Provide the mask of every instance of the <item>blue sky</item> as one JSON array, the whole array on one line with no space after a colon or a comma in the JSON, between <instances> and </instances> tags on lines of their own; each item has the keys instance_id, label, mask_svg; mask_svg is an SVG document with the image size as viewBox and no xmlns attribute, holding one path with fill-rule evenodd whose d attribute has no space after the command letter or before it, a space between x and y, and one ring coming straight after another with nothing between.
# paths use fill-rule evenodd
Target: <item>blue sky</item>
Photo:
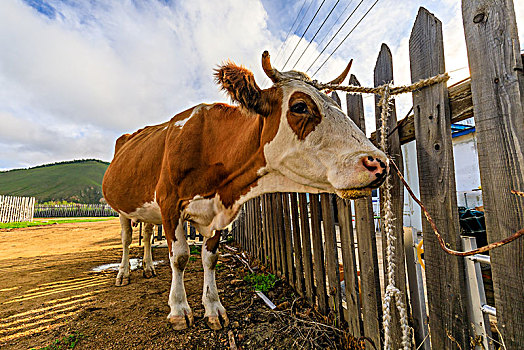
<instances>
[{"instance_id":1,"label":"blue sky","mask_svg":"<svg viewBox=\"0 0 524 350\"><path fill-rule=\"evenodd\" d=\"M181 1L165 0L64 1L54 0L1 0L0 9L0 169L17 168L58 161L85 158L111 159L115 139L121 134L168 120L175 114L201 102L227 101L226 97L213 82L212 69L229 58L252 69L259 85L268 86L269 82L259 65L262 51L269 50L275 67L282 68L322 0L290 1L266 0ZM468 76L467 62L459 0L421 1L380 0L314 78L325 81L338 75L350 58L354 59L352 71L364 85L372 85L374 65L381 43L387 43L393 52L395 81L400 84L410 82L407 47L410 32L419 7L424 6L443 22L447 71L451 72L453 82ZM340 0L331 15L296 66L299 71L307 69L352 10L361 3L350 20L308 73L312 74L375 1L373 0ZM337 0L325 0L310 28L289 61L286 71L294 65ZM374 129L372 97L365 97L368 133ZM410 109L410 96L405 96L397 100L399 118ZM300 9L304 12L311 1L311 5L302 22L298 20L286 43L282 44ZM524 0L515 0L517 19L524 19ZM519 23L521 39L523 23Z\"/></svg>"}]
</instances>

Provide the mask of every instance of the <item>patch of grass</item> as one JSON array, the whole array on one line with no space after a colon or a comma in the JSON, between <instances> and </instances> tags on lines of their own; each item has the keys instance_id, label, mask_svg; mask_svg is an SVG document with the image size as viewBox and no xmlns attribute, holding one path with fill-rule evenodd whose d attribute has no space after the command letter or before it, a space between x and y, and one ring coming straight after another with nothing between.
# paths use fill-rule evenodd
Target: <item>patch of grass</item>
<instances>
[{"instance_id":1,"label":"patch of grass","mask_svg":"<svg viewBox=\"0 0 524 350\"><path fill-rule=\"evenodd\" d=\"M45 220L39 221L39 220L31 222L18 222L4 223L0 223L0 229L24 228L28 227L48 225L58 224L65 223L90 222L94 222L105 221L113 219L114 218L93 218L91 219L61 219Z\"/></svg>"},{"instance_id":2,"label":"patch of grass","mask_svg":"<svg viewBox=\"0 0 524 350\"><path fill-rule=\"evenodd\" d=\"M41 348L35 349L37 348L32 348L32 350L51 350L74 349L77 344L84 336L82 333L75 332L75 333L65 336L61 339L57 339L51 344L47 346Z\"/></svg>"},{"instance_id":3,"label":"patch of grass","mask_svg":"<svg viewBox=\"0 0 524 350\"><path fill-rule=\"evenodd\" d=\"M201 252L201 247L196 245L191 245L190 248L190 254L193 255L199 255Z\"/></svg>"},{"instance_id":4,"label":"patch of grass","mask_svg":"<svg viewBox=\"0 0 524 350\"><path fill-rule=\"evenodd\" d=\"M190 256L189 259L189 261L193 262L197 260L198 259L194 256Z\"/></svg>"},{"instance_id":5,"label":"patch of grass","mask_svg":"<svg viewBox=\"0 0 524 350\"><path fill-rule=\"evenodd\" d=\"M266 292L273 289L278 279L274 274L264 274L250 273L244 277L244 281L250 283L254 288L254 289L262 292Z\"/></svg>"}]
</instances>

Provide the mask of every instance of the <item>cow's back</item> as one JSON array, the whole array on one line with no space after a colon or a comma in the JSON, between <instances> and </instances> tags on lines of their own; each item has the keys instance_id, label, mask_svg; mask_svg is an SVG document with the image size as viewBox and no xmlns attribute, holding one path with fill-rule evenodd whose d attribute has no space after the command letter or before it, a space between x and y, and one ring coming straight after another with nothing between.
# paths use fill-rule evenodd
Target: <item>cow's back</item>
<instances>
[{"instance_id":1,"label":"cow's back","mask_svg":"<svg viewBox=\"0 0 524 350\"><path fill-rule=\"evenodd\" d=\"M127 214L132 213L145 204L155 201L155 191L160 175L164 154L166 137L168 133L179 133L179 127L173 127L173 123L191 113L192 108L179 114L170 121L159 125L149 126L139 130L132 134L124 134L116 140L114 157L104 176L103 183L103 193L106 200L114 209Z\"/></svg>"}]
</instances>

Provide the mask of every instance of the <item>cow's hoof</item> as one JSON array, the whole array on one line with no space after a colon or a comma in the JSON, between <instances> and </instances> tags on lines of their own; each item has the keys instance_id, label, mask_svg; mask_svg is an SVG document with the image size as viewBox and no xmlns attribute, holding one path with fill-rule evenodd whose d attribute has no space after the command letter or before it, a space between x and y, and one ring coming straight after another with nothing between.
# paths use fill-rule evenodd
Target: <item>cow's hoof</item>
<instances>
[{"instance_id":1,"label":"cow's hoof","mask_svg":"<svg viewBox=\"0 0 524 350\"><path fill-rule=\"evenodd\" d=\"M130 278L129 276L125 276L120 274L118 274L115 281L115 285L118 286L124 286L130 283Z\"/></svg>"},{"instance_id":2,"label":"cow's hoof","mask_svg":"<svg viewBox=\"0 0 524 350\"><path fill-rule=\"evenodd\" d=\"M194 322L194 320L192 312L188 313L190 314L172 316L168 316L168 322L172 324L173 329L178 330L182 330L187 329L187 328L192 326Z\"/></svg>"},{"instance_id":3,"label":"cow's hoof","mask_svg":"<svg viewBox=\"0 0 524 350\"><path fill-rule=\"evenodd\" d=\"M156 276L156 273L154 269L146 269L144 270L143 271L143 277L148 279Z\"/></svg>"},{"instance_id":4,"label":"cow's hoof","mask_svg":"<svg viewBox=\"0 0 524 350\"><path fill-rule=\"evenodd\" d=\"M207 316L205 317L205 321L209 328L213 330L219 330L228 326L229 324L229 320L226 314L222 314L220 312L218 316Z\"/></svg>"}]
</instances>

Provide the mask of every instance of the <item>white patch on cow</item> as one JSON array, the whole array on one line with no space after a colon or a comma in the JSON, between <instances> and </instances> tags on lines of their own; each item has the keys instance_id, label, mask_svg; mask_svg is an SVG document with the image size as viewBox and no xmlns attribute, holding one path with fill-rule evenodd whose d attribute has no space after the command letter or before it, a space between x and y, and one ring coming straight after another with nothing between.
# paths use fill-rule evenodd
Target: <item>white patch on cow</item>
<instances>
[{"instance_id":1,"label":"white patch on cow","mask_svg":"<svg viewBox=\"0 0 524 350\"><path fill-rule=\"evenodd\" d=\"M190 116L182 120L180 120L175 122L174 125L179 127L183 127L187 121L192 117Z\"/></svg>"},{"instance_id":2,"label":"white patch on cow","mask_svg":"<svg viewBox=\"0 0 524 350\"><path fill-rule=\"evenodd\" d=\"M180 220L175 230L175 234L176 240L172 244L171 254L169 254L170 263L172 271L172 280L168 304L169 304L171 311L167 318L174 317L178 317L191 314L191 310L187 301L184 285L184 270L189 258L189 247L186 240L186 236L182 226L183 220Z\"/></svg>"},{"instance_id":3,"label":"white patch on cow","mask_svg":"<svg viewBox=\"0 0 524 350\"><path fill-rule=\"evenodd\" d=\"M122 211L118 212L127 218L130 219L134 222L139 222L137 221L143 222L150 223L158 225L162 224L161 210L156 200L156 191L155 193L153 201L145 203L134 211L130 213L126 213Z\"/></svg>"},{"instance_id":4,"label":"white patch on cow","mask_svg":"<svg viewBox=\"0 0 524 350\"><path fill-rule=\"evenodd\" d=\"M214 230L221 230L227 227L235 218L238 213L240 206L235 203L232 207L226 208L223 204L218 193L212 198L207 199L197 195L192 199L182 213L182 217L194 224L194 225L201 235L208 238L212 236Z\"/></svg>"},{"instance_id":5,"label":"white patch on cow","mask_svg":"<svg viewBox=\"0 0 524 350\"><path fill-rule=\"evenodd\" d=\"M208 239L206 238L202 246L202 254L201 254L204 271L204 277L202 301L205 309L205 313L204 317L218 317L220 313L223 317L226 313L225 309L220 301L216 284L215 273L215 267L217 260L217 253L213 253L207 250L207 246L206 243Z\"/></svg>"},{"instance_id":6,"label":"white patch on cow","mask_svg":"<svg viewBox=\"0 0 524 350\"><path fill-rule=\"evenodd\" d=\"M294 81L282 87L283 92L282 113L279 128L273 140L264 146L264 155L267 160L267 172L280 174L295 183L318 189L322 191L333 192L337 189L347 189L366 186L377 178L361 164L361 158L369 156L378 157L385 160L385 155L374 146L356 126L353 121L342 112L330 98L304 82ZM289 99L295 91L300 91L309 95L318 107L323 120L308 134L304 140L299 140L287 120L287 112L289 108Z\"/></svg>"}]
</instances>

